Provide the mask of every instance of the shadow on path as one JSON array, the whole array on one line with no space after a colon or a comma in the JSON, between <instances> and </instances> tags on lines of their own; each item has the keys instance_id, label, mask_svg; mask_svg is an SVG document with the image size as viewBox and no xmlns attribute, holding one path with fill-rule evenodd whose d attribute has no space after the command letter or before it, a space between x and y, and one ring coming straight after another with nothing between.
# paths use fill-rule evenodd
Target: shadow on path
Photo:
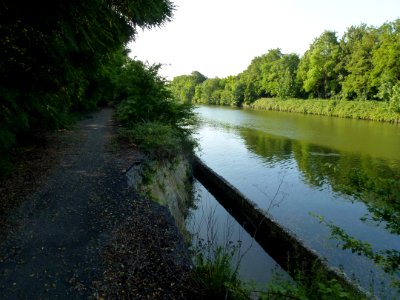
<instances>
[{"instance_id":1,"label":"shadow on path","mask_svg":"<svg viewBox=\"0 0 400 300\"><path fill-rule=\"evenodd\" d=\"M165 219L165 226L159 230L163 236L162 230L176 230L170 217L163 207L159 207L140 198L128 188L125 173L127 167L127 156L110 152L109 145L113 130L111 109L104 109L92 118L80 122L78 129L73 132L71 140L59 165L26 201L11 212L7 221L10 229L0 237L0 293L2 299L46 299L65 298L69 299L98 297L103 294L107 295L107 287L116 285L123 289L127 288L123 282L113 282L114 278L106 279L103 275L119 271L113 269L114 264L104 261L104 250L108 253L121 241L116 242L115 233L127 226L127 220L139 220L143 227L138 238L142 240L148 228L152 226L150 221L144 220L140 210L145 206L150 208L148 218ZM130 276L137 277L136 281L140 282L141 275L135 272ZM137 154L131 153L129 158L134 161ZM114 291L114 295L126 294L126 291L121 293ZM177 238L174 245L182 242ZM140 261L140 253L135 253ZM102 291L99 295L99 286Z\"/></svg>"}]
</instances>

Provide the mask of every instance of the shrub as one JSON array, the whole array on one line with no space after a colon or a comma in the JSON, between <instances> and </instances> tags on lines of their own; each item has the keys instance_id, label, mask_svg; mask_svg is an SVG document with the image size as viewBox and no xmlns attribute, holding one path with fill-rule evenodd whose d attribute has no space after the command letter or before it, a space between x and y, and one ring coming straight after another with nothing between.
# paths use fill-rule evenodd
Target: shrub
<instances>
[{"instance_id":1,"label":"shrub","mask_svg":"<svg viewBox=\"0 0 400 300\"><path fill-rule=\"evenodd\" d=\"M195 145L195 141L188 136L184 135L176 128L171 125L158 122L147 122L143 123L132 124L129 128L122 129L119 134L120 138L134 144L153 158L163 159L164 158L173 158L176 154L193 149Z\"/></svg>"},{"instance_id":2,"label":"shrub","mask_svg":"<svg viewBox=\"0 0 400 300\"><path fill-rule=\"evenodd\" d=\"M119 92L116 98L119 103L116 112L117 119L125 128L121 133L121 137L126 138L130 141L138 145L142 150L155 157L160 158L171 157L183 150L192 150L196 144L191 136L193 128L197 121L192 105L187 103L179 103L173 100L170 90L167 88L165 79L158 75L160 65L149 65L139 61L129 60L125 66L118 79Z\"/></svg>"}]
</instances>

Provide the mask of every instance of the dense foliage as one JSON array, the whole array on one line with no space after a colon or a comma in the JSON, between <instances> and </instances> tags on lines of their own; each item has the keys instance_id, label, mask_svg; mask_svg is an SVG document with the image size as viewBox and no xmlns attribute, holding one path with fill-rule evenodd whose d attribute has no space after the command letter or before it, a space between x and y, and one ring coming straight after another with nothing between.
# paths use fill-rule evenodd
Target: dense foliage
<instances>
[{"instance_id":1,"label":"dense foliage","mask_svg":"<svg viewBox=\"0 0 400 300\"><path fill-rule=\"evenodd\" d=\"M137 60L127 59L121 70L120 74L117 77L117 86L115 98L118 104L116 112L116 116L119 121L124 127L119 137L139 146L142 150L155 158L170 158L181 152L180 150L191 150L195 144L191 135L193 126L197 120L193 111L193 106L189 103L182 103L173 98L171 93L167 86L165 79L158 74L160 65L149 65Z\"/></svg>"},{"instance_id":2,"label":"dense foliage","mask_svg":"<svg viewBox=\"0 0 400 300\"><path fill-rule=\"evenodd\" d=\"M94 108L99 104L113 100L117 76L127 54L123 50L126 44L133 39L138 28L148 28L161 25L171 18L174 7L169 0L132 1L104 0L72 1L34 2L4 0L0 5L0 37L0 168L3 173L16 143L36 129L61 127L68 123L72 112L89 110Z\"/></svg>"},{"instance_id":3,"label":"dense foliage","mask_svg":"<svg viewBox=\"0 0 400 300\"><path fill-rule=\"evenodd\" d=\"M331 31L326 31L313 41L308 49L301 58L296 54L283 54L280 49L272 49L265 54L253 59L247 69L238 75L225 78L210 78L199 81L193 80L193 76L178 76L172 81L171 88L176 96L197 103L232 105L238 106L251 104L257 99L265 97L276 97L281 99L292 98L298 98L307 99L312 98L358 100L374 100L387 102L391 112L400 112L400 19L384 24L378 28L364 25L350 27L340 39ZM201 74L202 79L206 78Z\"/></svg>"}]
</instances>

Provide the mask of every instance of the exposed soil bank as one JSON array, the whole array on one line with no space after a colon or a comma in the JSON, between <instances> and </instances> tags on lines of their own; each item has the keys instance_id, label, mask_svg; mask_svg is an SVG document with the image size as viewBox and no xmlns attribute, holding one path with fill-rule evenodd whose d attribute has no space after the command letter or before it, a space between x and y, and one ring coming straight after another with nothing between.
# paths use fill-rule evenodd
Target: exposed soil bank
<instances>
[{"instance_id":1,"label":"exposed soil bank","mask_svg":"<svg viewBox=\"0 0 400 300\"><path fill-rule=\"evenodd\" d=\"M181 232L186 232L185 220L189 210L193 202L192 195L192 168L190 158L182 154L176 156L173 160L163 160L159 161L155 160L150 161L146 160L140 164L134 165L127 171L128 181L133 187L147 198L152 200L157 203L167 207L174 218Z\"/></svg>"},{"instance_id":2,"label":"exposed soil bank","mask_svg":"<svg viewBox=\"0 0 400 300\"><path fill-rule=\"evenodd\" d=\"M0 237L0 292L3 299L17 299L94 298L169 299L190 298L190 289L187 277L190 266L190 260L181 235L167 208L138 196L134 189L128 186L126 172L132 164L142 162L143 154L131 149L121 149L110 147L114 130L111 109L104 109L89 119L79 122L77 130L60 133L44 151L37 151L33 164L27 163L7 181L1 183L2 202L12 201L12 205L2 205L2 223ZM30 170L30 165L37 166Z\"/></svg>"}]
</instances>

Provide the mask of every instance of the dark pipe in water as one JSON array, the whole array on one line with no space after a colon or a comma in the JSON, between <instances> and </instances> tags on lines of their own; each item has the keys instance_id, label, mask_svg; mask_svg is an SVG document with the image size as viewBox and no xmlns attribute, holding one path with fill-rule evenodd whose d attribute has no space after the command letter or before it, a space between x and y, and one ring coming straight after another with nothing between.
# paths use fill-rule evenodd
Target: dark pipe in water
<instances>
[{"instance_id":1,"label":"dark pipe in water","mask_svg":"<svg viewBox=\"0 0 400 300\"><path fill-rule=\"evenodd\" d=\"M303 242L277 222L223 178L208 167L197 157L193 157L193 174L218 201L264 249L279 265L293 277L299 269L310 280L322 275L329 280L334 279L343 285L342 286L363 298L368 298L367 293L362 290L358 285L350 281L348 277L341 271L332 268L313 250L305 246Z\"/></svg>"}]
</instances>

